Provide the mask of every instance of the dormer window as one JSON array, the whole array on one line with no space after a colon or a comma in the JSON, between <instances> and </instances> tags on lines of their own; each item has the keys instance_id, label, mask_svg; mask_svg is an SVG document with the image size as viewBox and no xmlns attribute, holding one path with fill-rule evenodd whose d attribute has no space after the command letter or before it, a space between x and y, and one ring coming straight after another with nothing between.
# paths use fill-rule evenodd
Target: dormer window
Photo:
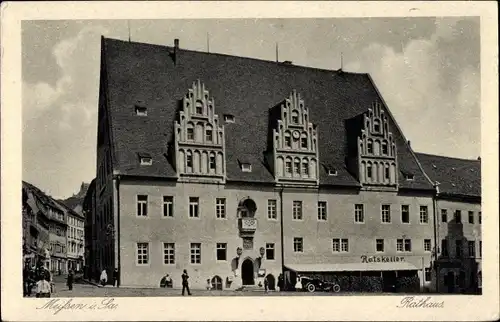
<instances>
[{"instance_id":1,"label":"dormer window","mask_svg":"<svg viewBox=\"0 0 500 322\"><path fill-rule=\"evenodd\" d=\"M150 154L146 153L139 153L140 164L143 165L152 165L152 158Z\"/></svg>"},{"instance_id":2,"label":"dormer window","mask_svg":"<svg viewBox=\"0 0 500 322\"><path fill-rule=\"evenodd\" d=\"M147 109L146 107L136 106L135 108L135 112L137 116L147 116Z\"/></svg>"},{"instance_id":3,"label":"dormer window","mask_svg":"<svg viewBox=\"0 0 500 322\"><path fill-rule=\"evenodd\" d=\"M235 121L235 119L234 115L228 114L224 114L224 121L227 123L234 123Z\"/></svg>"},{"instance_id":4,"label":"dormer window","mask_svg":"<svg viewBox=\"0 0 500 322\"><path fill-rule=\"evenodd\" d=\"M338 173L336 169L329 169L328 171L328 175L331 176L337 176Z\"/></svg>"},{"instance_id":5,"label":"dormer window","mask_svg":"<svg viewBox=\"0 0 500 322\"><path fill-rule=\"evenodd\" d=\"M292 123L294 124L298 124L299 122L299 116L297 111L295 109L292 113Z\"/></svg>"},{"instance_id":6,"label":"dormer window","mask_svg":"<svg viewBox=\"0 0 500 322\"><path fill-rule=\"evenodd\" d=\"M200 100L196 101L195 110L196 108L196 114L202 115L203 113L203 104Z\"/></svg>"},{"instance_id":7,"label":"dormer window","mask_svg":"<svg viewBox=\"0 0 500 322\"><path fill-rule=\"evenodd\" d=\"M252 167L250 163L242 163L241 166L241 170L244 172L250 172L252 171Z\"/></svg>"},{"instance_id":8,"label":"dormer window","mask_svg":"<svg viewBox=\"0 0 500 322\"><path fill-rule=\"evenodd\" d=\"M403 172L403 176L406 181L413 181L414 179L414 174L407 172Z\"/></svg>"}]
</instances>

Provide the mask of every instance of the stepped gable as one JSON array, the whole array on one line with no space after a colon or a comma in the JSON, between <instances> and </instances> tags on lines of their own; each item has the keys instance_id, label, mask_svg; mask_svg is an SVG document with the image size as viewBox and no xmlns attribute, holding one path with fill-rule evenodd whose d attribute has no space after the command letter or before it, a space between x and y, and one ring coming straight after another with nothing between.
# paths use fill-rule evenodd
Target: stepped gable
<instances>
[{"instance_id":1,"label":"stepped gable","mask_svg":"<svg viewBox=\"0 0 500 322\"><path fill-rule=\"evenodd\" d=\"M114 169L125 175L167 178L176 178L176 172L168 157L168 143L172 142L174 125L180 105L180 101L194 82L200 79L215 101L215 112L222 117L227 114L234 115L234 123L225 124L226 163L227 181L244 181L273 183L275 179L264 163L264 153L267 147L268 123L270 109L288 97L294 89L300 94L310 112L310 121L318 126L320 185L359 186L359 181L346 170L347 145L345 121L366 112L375 101L382 102L384 109L388 110L368 74L359 74L318 69L241 57L192 51L170 47L102 38L101 79L108 104L107 112L110 122ZM389 123L396 144L399 169L414 175L414 180L408 181L399 175L399 188L432 189L431 185L421 170L410 148L389 112ZM149 153L153 160L151 166L139 166L137 153ZM237 161L244 158L252 160L252 172L242 172ZM147 117L138 117L134 107L139 101L147 110ZM329 175L325 164L336 169L336 175Z\"/></svg>"}]
</instances>

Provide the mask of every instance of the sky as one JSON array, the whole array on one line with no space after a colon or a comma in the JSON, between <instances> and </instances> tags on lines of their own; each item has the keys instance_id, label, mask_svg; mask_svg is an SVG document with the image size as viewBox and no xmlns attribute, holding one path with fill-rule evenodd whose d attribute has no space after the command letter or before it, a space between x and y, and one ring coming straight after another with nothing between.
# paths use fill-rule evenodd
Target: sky
<instances>
[{"instance_id":1,"label":"sky","mask_svg":"<svg viewBox=\"0 0 500 322\"><path fill-rule=\"evenodd\" d=\"M130 36L132 41L172 46L174 38L180 38L180 48L202 51L207 51L207 36L211 52L270 60L275 61L276 47L279 43L279 61L289 60L298 65L335 70L341 67L347 72L370 73L400 128L415 151L464 158L476 159L480 154L480 57L479 18L447 18L342 18L320 19L267 19L129 20L94 20L22 21L22 134L23 180L30 182L55 198L65 198L77 193L82 182L91 182L96 172L97 110L101 36L125 40Z\"/></svg>"}]
</instances>

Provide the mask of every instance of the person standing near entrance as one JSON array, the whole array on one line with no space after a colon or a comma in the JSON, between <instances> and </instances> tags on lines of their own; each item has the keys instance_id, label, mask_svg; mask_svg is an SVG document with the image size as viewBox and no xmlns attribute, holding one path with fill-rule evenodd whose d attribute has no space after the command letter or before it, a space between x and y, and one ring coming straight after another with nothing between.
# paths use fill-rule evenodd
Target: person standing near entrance
<instances>
[{"instance_id":1,"label":"person standing near entrance","mask_svg":"<svg viewBox=\"0 0 500 322\"><path fill-rule=\"evenodd\" d=\"M73 287L73 282L74 278L73 271L71 268L68 273L67 282L68 289L71 291Z\"/></svg>"},{"instance_id":2,"label":"person standing near entrance","mask_svg":"<svg viewBox=\"0 0 500 322\"><path fill-rule=\"evenodd\" d=\"M183 270L182 279L182 295L183 297L186 289L189 295L191 295L191 293L189 287L189 281L188 283L189 276L186 269Z\"/></svg>"}]
</instances>

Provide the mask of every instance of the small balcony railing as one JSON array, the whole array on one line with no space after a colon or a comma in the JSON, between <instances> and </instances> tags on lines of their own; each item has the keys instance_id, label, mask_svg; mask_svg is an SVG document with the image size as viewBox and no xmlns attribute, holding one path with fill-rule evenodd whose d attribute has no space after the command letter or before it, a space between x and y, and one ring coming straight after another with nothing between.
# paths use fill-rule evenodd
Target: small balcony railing
<instances>
[{"instance_id":1,"label":"small balcony railing","mask_svg":"<svg viewBox=\"0 0 500 322\"><path fill-rule=\"evenodd\" d=\"M248 233L252 233L256 231L257 227L257 219L248 217L244 217L246 218L239 218L239 226L240 232Z\"/></svg>"}]
</instances>

